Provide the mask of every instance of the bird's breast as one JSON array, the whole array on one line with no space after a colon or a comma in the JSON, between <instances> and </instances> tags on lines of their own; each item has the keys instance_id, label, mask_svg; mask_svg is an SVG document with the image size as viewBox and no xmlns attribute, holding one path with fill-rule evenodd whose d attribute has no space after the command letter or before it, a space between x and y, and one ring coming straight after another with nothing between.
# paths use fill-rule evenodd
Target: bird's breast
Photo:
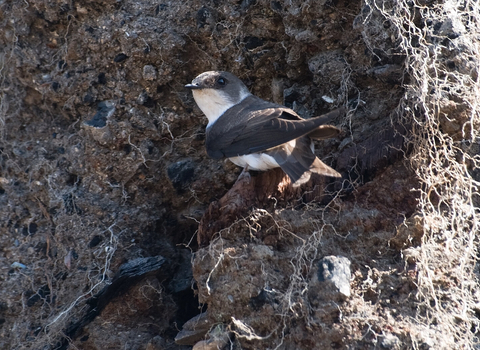
<instances>
[{"instance_id":1,"label":"bird's breast","mask_svg":"<svg viewBox=\"0 0 480 350\"><path fill-rule=\"evenodd\" d=\"M238 101L232 100L231 96L227 95L223 91L215 89L198 89L193 91L193 96L198 106L209 120L207 127L211 126L229 109L242 101L246 97L249 95L248 91L244 93L239 95Z\"/></svg>"}]
</instances>

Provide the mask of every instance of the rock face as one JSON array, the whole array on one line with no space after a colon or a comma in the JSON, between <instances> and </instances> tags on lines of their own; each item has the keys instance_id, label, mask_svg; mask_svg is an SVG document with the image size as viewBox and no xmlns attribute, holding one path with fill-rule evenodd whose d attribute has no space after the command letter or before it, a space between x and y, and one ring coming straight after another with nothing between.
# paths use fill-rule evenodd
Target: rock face
<instances>
[{"instance_id":1,"label":"rock face","mask_svg":"<svg viewBox=\"0 0 480 350\"><path fill-rule=\"evenodd\" d=\"M446 232L475 229L479 200L472 183L480 178L477 152L478 109L455 93L478 90L478 55L468 56L476 22L457 8L468 11L469 5L446 6L444 11L432 11L436 4L408 2L336 1L197 1L110 0L82 1L7 0L0 3L0 349L178 349L230 347L235 349L438 348L473 338L478 321L474 310L476 281L470 259L475 256L476 239ZM236 182L241 169L228 162L209 159L204 148L206 120L183 85L205 70L231 70L259 97L286 105L308 119L344 105L349 112L333 123L343 131L338 138L316 143L316 155L343 175L338 181L317 176L299 189L293 189L280 170L252 174ZM445 172L450 178L431 182L423 177L435 159L433 148L458 152L442 158L442 167L452 162L463 166L461 174ZM422 86L412 53L433 59L428 68L442 66L439 85ZM469 253L433 270L443 259L427 260L433 255L451 257L456 246ZM451 187L466 198L447 200L443 188L452 178L463 179ZM440 219L457 204L467 225ZM460 87L441 85L455 77L462 82ZM422 128L419 120L439 120L434 126ZM429 253L422 250L431 238L437 247ZM419 207L440 211L438 216L430 216ZM448 138L454 142L442 148L437 143ZM463 270L450 274L449 266L457 266ZM428 161L418 162L422 148ZM431 129L440 132L429 139ZM442 53L429 50L441 46ZM425 99L436 97L430 106ZM437 169L430 176L445 173Z\"/></svg>"}]
</instances>

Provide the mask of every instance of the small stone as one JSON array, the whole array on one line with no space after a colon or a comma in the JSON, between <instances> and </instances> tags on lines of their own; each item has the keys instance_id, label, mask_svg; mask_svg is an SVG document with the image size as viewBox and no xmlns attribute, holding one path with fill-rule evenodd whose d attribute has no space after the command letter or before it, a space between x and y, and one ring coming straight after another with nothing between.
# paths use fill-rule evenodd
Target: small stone
<instances>
[{"instance_id":1,"label":"small stone","mask_svg":"<svg viewBox=\"0 0 480 350\"><path fill-rule=\"evenodd\" d=\"M12 268L19 269L26 269L27 267L27 266L21 263L17 262L13 262L11 265Z\"/></svg>"},{"instance_id":2,"label":"small stone","mask_svg":"<svg viewBox=\"0 0 480 350\"><path fill-rule=\"evenodd\" d=\"M91 120L86 121L82 124L89 129L92 136L98 143L104 146L113 142L114 142L114 136L111 131L109 126L106 121L111 118L115 111L115 103L111 101L103 101L98 104L96 113Z\"/></svg>"},{"instance_id":3,"label":"small stone","mask_svg":"<svg viewBox=\"0 0 480 350\"><path fill-rule=\"evenodd\" d=\"M114 59L114 62L118 63L123 61L127 59L128 57L127 55L123 53L120 53L116 55Z\"/></svg>"},{"instance_id":4,"label":"small stone","mask_svg":"<svg viewBox=\"0 0 480 350\"><path fill-rule=\"evenodd\" d=\"M115 103L112 101L103 101L98 104L96 113L91 120L84 122L84 125L94 128L104 128L107 124L107 119L111 117L115 111Z\"/></svg>"},{"instance_id":5,"label":"small stone","mask_svg":"<svg viewBox=\"0 0 480 350\"><path fill-rule=\"evenodd\" d=\"M143 68L143 78L148 81L152 81L157 79L157 73L155 67L151 65L145 65Z\"/></svg>"},{"instance_id":6,"label":"small stone","mask_svg":"<svg viewBox=\"0 0 480 350\"><path fill-rule=\"evenodd\" d=\"M98 82L99 84L104 85L107 83L106 74L103 72L101 72L98 76Z\"/></svg>"},{"instance_id":7,"label":"small stone","mask_svg":"<svg viewBox=\"0 0 480 350\"><path fill-rule=\"evenodd\" d=\"M314 33L310 30L307 29L295 35L295 40L302 43L311 43L319 40L318 39L318 38L315 33Z\"/></svg>"},{"instance_id":8,"label":"small stone","mask_svg":"<svg viewBox=\"0 0 480 350\"><path fill-rule=\"evenodd\" d=\"M224 325L218 325L212 329L208 335L210 339L198 341L193 347L192 350L213 350L224 349L229 342L229 338L228 334L223 326Z\"/></svg>"},{"instance_id":9,"label":"small stone","mask_svg":"<svg viewBox=\"0 0 480 350\"><path fill-rule=\"evenodd\" d=\"M156 336L150 340L146 347L146 350L164 350L168 348L168 346L167 342L163 338L159 336Z\"/></svg>"},{"instance_id":10,"label":"small stone","mask_svg":"<svg viewBox=\"0 0 480 350\"><path fill-rule=\"evenodd\" d=\"M211 339L209 340L205 340L197 342L193 347L192 350L214 350L223 349L224 347L227 343L225 340L221 339Z\"/></svg>"},{"instance_id":11,"label":"small stone","mask_svg":"<svg viewBox=\"0 0 480 350\"><path fill-rule=\"evenodd\" d=\"M183 325L183 329L179 332L175 338L175 343L179 345L193 345L197 343L201 340L205 338L205 336L212 326L213 324L209 321L207 311L194 317L188 321Z\"/></svg>"},{"instance_id":12,"label":"small stone","mask_svg":"<svg viewBox=\"0 0 480 350\"><path fill-rule=\"evenodd\" d=\"M102 239L99 235L95 235L89 243L88 246L89 248L93 248L97 246L102 240Z\"/></svg>"},{"instance_id":13,"label":"small stone","mask_svg":"<svg viewBox=\"0 0 480 350\"><path fill-rule=\"evenodd\" d=\"M384 339L381 339L381 347L387 349L393 349L397 348L400 344L400 341L398 337L392 334L385 334L385 335L381 337Z\"/></svg>"},{"instance_id":14,"label":"small stone","mask_svg":"<svg viewBox=\"0 0 480 350\"><path fill-rule=\"evenodd\" d=\"M350 296L350 281L351 277L350 262L347 258L340 256L328 256L319 261L309 286L309 298L313 300L333 301L340 301Z\"/></svg>"},{"instance_id":15,"label":"small stone","mask_svg":"<svg viewBox=\"0 0 480 350\"><path fill-rule=\"evenodd\" d=\"M193 181L195 170L195 165L192 160L186 159L188 160L183 160L172 164L168 166L167 171L168 176L170 179L174 187L177 191L181 191L187 188L189 184Z\"/></svg>"},{"instance_id":16,"label":"small stone","mask_svg":"<svg viewBox=\"0 0 480 350\"><path fill-rule=\"evenodd\" d=\"M274 253L272 249L265 245L255 245L257 246L252 246L252 259L258 260L262 260L273 257Z\"/></svg>"}]
</instances>

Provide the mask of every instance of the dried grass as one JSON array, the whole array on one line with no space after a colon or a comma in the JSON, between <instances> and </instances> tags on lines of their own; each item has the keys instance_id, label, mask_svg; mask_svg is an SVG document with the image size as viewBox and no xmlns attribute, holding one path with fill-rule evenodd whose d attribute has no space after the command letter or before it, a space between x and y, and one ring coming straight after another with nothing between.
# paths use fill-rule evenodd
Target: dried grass
<instances>
[{"instance_id":1,"label":"dried grass","mask_svg":"<svg viewBox=\"0 0 480 350\"><path fill-rule=\"evenodd\" d=\"M412 125L413 129L409 140L413 146L413 153L410 158L411 165L422 185L417 209L424 221L424 234L421 246L416 249L416 261L418 272L417 315L412 321L412 346L417 349L426 344L436 349L470 349L479 345L477 336L479 321L475 314L479 302L478 287L478 272L476 267L479 224L479 208L474 203L474 194L478 192L480 182L474 178L474 170L480 169L480 155L478 151L480 120L480 87L478 75L480 63L479 36L480 30L480 7L477 1L463 1L449 0L426 6L420 1L386 1L366 0L372 14L381 15L389 25L399 52L406 57L405 66L411 81L405 87L405 95L398 108L403 112L405 122ZM364 33L371 47L377 46L379 37L374 38Z\"/></svg>"},{"instance_id":2,"label":"dried grass","mask_svg":"<svg viewBox=\"0 0 480 350\"><path fill-rule=\"evenodd\" d=\"M408 159L421 184L416 215L422 218L424 235L420 246L408 249L404 255L405 260L413 258L416 264L416 294L409 299L415 306L415 315L411 318L406 313L400 322L411 331L406 335L414 349L428 348L441 349L471 349L479 347L478 334L479 321L476 316L480 301L477 261L477 234L480 230L478 199L479 182L474 173L480 169L479 135L480 125L480 87L478 75L480 63L479 36L480 30L480 7L477 1L460 1L450 0L436 4L423 5L418 1L385 1L367 0L363 36L368 48L375 54L392 45L386 55L401 55L405 57L405 93L393 115L401 116L403 123L411 126L412 132L406 137L413 150ZM305 271L310 271L325 231L335 231L328 219L316 221L318 227L309 238L301 240L291 264L293 269L288 288L281 294L283 323L278 330L285 330L291 319L304 318L308 324L308 304L304 298L309 284L305 279ZM378 336L369 324L370 319L346 314L346 319L368 325L368 331ZM280 334L278 348L282 346L284 336ZM377 326L385 321L376 320Z\"/></svg>"}]
</instances>

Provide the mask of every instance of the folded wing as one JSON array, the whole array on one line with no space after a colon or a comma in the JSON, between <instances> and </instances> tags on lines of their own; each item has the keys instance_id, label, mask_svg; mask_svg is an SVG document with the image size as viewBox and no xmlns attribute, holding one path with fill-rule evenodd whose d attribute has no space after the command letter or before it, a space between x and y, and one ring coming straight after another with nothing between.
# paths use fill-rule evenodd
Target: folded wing
<instances>
[{"instance_id":1,"label":"folded wing","mask_svg":"<svg viewBox=\"0 0 480 350\"><path fill-rule=\"evenodd\" d=\"M303 119L290 109L263 100L251 94L246 102L231 108L224 113L207 131L206 148L210 157L217 159L261 152L267 150L308 134L312 138L321 139L333 137L339 133L338 129L326 124L345 111L342 107L325 115L309 119Z\"/></svg>"}]
</instances>

